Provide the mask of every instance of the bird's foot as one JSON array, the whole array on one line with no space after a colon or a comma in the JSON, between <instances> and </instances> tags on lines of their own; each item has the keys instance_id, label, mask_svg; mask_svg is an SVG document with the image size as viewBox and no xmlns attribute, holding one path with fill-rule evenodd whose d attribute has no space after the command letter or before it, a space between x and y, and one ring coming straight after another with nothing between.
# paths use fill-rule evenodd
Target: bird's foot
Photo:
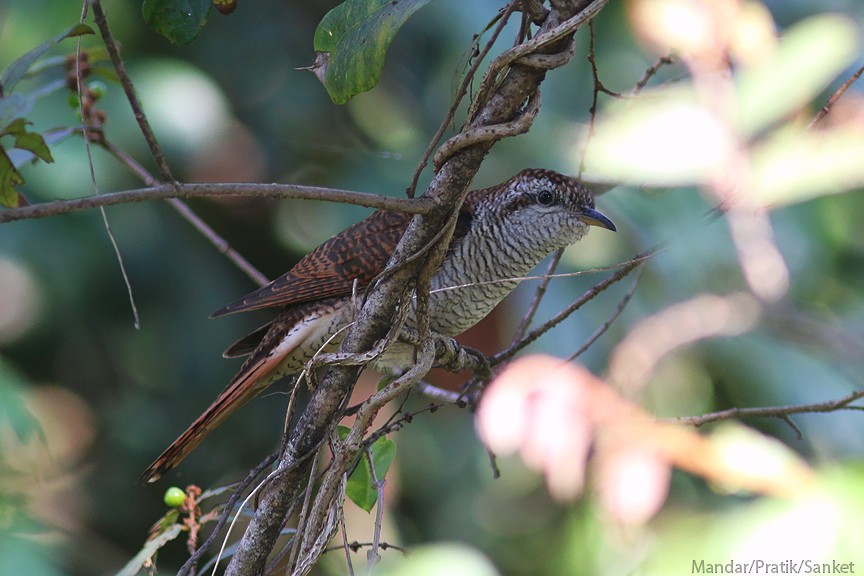
<instances>
[{"instance_id":1,"label":"bird's foot","mask_svg":"<svg viewBox=\"0 0 864 576\"><path fill-rule=\"evenodd\" d=\"M451 337L438 334L432 334L435 341L436 366L451 372L459 372L465 370L470 370L478 380L485 381L491 377L491 366L486 355L480 351L473 348L462 345Z\"/></svg>"}]
</instances>

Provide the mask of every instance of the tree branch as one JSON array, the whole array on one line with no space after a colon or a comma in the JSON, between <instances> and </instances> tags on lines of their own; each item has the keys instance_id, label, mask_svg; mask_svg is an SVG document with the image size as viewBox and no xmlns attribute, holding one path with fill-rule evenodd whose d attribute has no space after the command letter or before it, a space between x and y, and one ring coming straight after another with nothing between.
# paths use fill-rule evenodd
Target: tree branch
<instances>
[{"instance_id":1,"label":"tree branch","mask_svg":"<svg viewBox=\"0 0 864 576\"><path fill-rule=\"evenodd\" d=\"M859 390L841 398L820 403L772 407L733 408L696 416L671 418L669 421L700 426L713 422L730 419L737 419L749 417L773 417L788 420L789 415L807 413L826 413L844 409L853 410L864 410L863 406L848 406L853 402L864 397L864 390Z\"/></svg>"},{"instance_id":2,"label":"tree branch","mask_svg":"<svg viewBox=\"0 0 864 576\"><path fill-rule=\"evenodd\" d=\"M411 199L395 198L374 194L327 188L289 184L227 183L166 183L147 188L123 191L69 200L60 200L0 211L0 224L25 219L35 219L82 211L100 207L161 199L200 197L232 197L318 200L343 203L416 214L430 211L432 204L429 199Z\"/></svg>"}]
</instances>

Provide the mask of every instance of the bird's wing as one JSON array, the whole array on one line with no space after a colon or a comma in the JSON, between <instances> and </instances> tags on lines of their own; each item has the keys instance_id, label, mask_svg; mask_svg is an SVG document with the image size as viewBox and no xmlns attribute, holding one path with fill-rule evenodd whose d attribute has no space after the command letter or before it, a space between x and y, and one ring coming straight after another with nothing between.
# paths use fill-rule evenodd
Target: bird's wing
<instances>
[{"instance_id":1,"label":"bird's wing","mask_svg":"<svg viewBox=\"0 0 864 576\"><path fill-rule=\"evenodd\" d=\"M213 313L212 318L234 313L288 305L334 297L351 295L355 279L359 288L365 288L385 267L395 247L406 230L412 216L407 213L377 211L367 218L332 237L303 258L288 272L265 286Z\"/></svg>"}]
</instances>

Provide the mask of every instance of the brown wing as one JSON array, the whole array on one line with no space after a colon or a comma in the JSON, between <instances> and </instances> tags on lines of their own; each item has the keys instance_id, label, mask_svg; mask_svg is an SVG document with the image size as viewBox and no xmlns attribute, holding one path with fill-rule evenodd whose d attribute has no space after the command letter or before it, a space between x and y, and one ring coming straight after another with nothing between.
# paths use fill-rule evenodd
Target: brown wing
<instances>
[{"instance_id":1,"label":"brown wing","mask_svg":"<svg viewBox=\"0 0 864 576\"><path fill-rule=\"evenodd\" d=\"M412 216L408 214L386 211L376 211L372 215L329 239L299 261L290 271L263 287L248 294L241 299L213 313L212 318L234 313L288 305L334 297L350 295L356 278L359 288L364 288L384 269L395 247L404 233Z\"/></svg>"}]
</instances>

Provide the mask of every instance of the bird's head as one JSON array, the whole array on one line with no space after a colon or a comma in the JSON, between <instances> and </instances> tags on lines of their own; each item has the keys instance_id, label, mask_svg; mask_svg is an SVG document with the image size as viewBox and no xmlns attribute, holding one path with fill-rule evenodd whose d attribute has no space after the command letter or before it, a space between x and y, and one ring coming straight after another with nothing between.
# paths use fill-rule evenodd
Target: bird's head
<instances>
[{"instance_id":1,"label":"bird's head","mask_svg":"<svg viewBox=\"0 0 864 576\"><path fill-rule=\"evenodd\" d=\"M566 175L543 169L527 169L495 187L471 192L466 201L473 213L475 222L484 226L502 226L511 234L519 234L524 242L535 243L542 251L550 252L574 243L587 233L590 226L598 226L615 232L616 228L610 219L595 209L594 196L580 181Z\"/></svg>"}]
</instances>

